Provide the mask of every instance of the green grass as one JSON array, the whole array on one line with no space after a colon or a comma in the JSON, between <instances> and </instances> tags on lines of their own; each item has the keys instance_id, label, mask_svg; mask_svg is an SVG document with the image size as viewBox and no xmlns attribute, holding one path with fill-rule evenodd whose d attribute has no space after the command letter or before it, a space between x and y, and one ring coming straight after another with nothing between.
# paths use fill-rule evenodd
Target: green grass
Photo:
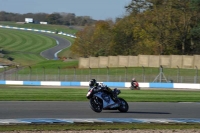
<instances>
[{"instance_id":1,"label":"green grass","mask_svg":"<svg viewBox=\"0 0 200 133\"><path fill-rule=\"evenodd\" d=\"M47 49L56 45L56 43L54 39L50 38L40 34L37 34L33 32L22 31L18 30L4 29L0 28L0 46L6 53L5 58L11 57L15 59L13 61L23 66L31 66L36 64L39 63L39 65L44 62L49 62L49 64L55 64L52 66L56 66L54 65L57 64L57 66L63 66L63 64L67 64L61 61L47 60L43 58L40 54L42 51ZM70 54L70 48L68 48L64 50L63 49L62 53L59 53L58 56L65 57ZM73 42L73 38L71 38L66 36L56 35L62 37ZM47 65L49 66L43 66L47 68L53 65ZM69 65L71 63L70 61ZM76 65L77 67L77 62Z\"/></svg>"},{"instance_id":2,"label":"green grass","mask_svg":"<svg viewBox=\"0 0 200 133\"><path fill-rule=\"evenodd\" d=\"M33 32L29 32L17 30L13 30L0 28L0 46L6 53L5 58L11 57L14 58L14 62L20 63L20 65L28 65L35 64L42 61L47 60L41 56L40 55L41 52L47 49L56 45L56 41L54 39L46 37L47 36L37 34Z\"/></svg>"},{"instance_id":3,"label":"green grass","mask_svg":"<svg viewBox=\"0 0 200 133\"><path fill-rule=\"evenodd\" d=\"M109 130L112 132L112 130L130 130L129 133L131 130L133 131L137 129L143 130L147 130L151 129L156 130L165 130L169 129L171 130L178 129L182 130L191 129L200 129L200 128L199 124L152 124L134 124L112 123L91 123L93 124L85 123L76 123L72 124L47 124L49 125L44 124L40 124L22 125L24 124L18 125L0 125L0 131L41 131L66 131L64 132L71 131L75 131L80 132L84 130ZM105 133L108 132L106 131L105 131ZM174 132L176 132L175 130Z\"/></svg>"},{"instance_id":4,"label":"green grass","mask_svg":"<svg viewBox=\"0 0 200 133\"><path fill-rule=\"evenodd\" d=\"M37 33L19 30L8 29L0 28L0 48L2 48L7 51L5 58L11 57L14 58L14 62L23 66L30 66L34 64L36 64L45 60L40 54L42 51L47 49L56 45L56 41L53 39ZM60 25L50 25L30 24L18 24L14 22L0 22L0 25L16 27L25 28L38 29L43 30L56 31L54 30L60 31L71 34L75 34L77 31L66 26ZM74 55L71 55L70 48L67 48L58 53L59 58L60 57L70 57ZM74 40L73 38L61 35L55 34L56 35L64 38L70 41L72 45ZM51 61L52 60L48 61L51 62ZM55 63L54 60L53 63Z\"/></svg>"},{"instance_id":5,"label":"green grass","mask_svg":"<svg viewBox=\"0 0 200 133\"><path fill-rule=\"evenodd\" d=\"M78 66L78 60L70 61L66 62L61 60L51 60L53 61L45 60L47 61L43 61L31 66L33 69L39 69L43 68L54 69L56 71L55 69L58 69L59 66L61 69L67 68L76 67ZM27 67L24 71L28 73L29 69Z\"/></svg>"},{"instance_id":6,"label":"green grass","mask_svg":"<svg viewBox=\"0 0 200 133\"><path fill-rule=\"evenodd\" d=\"M37 88L33 87L19 86L7 86L1 85L0 92L0 100L3 101L87 101L86 95L87 91L87 86L85 89L71 88L61 88L57 87L53 88L45 88L38 86ZM121 89L122 93L118 96L123 98L129 102L200 102L200 91L192 91L186 90L188 91L170 90L138 90L140 91L125 89Z\"/></svg>"},{"instance_id":7,"label":"green grass","mask_svg":"<svg viewBox=\"0 0 200 133\"><path fill-rule=\"evenodd\" d=\"M5 50L9 52L9 51L16 52L24 52L36 54L40 54L41 51L45 50L50 47L52 47L56 45L56 41L53 39L40 34L36 34L35 32L29 32L25 31L17 30L6 29L0 28L0 47L1 47Z\"/></svg>"}]
</instances>

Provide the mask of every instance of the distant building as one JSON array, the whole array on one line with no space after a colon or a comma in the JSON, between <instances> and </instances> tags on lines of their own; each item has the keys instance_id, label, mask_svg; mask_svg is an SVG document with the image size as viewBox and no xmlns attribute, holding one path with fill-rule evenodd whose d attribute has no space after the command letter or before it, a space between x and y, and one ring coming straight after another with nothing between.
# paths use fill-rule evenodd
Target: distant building
<instances>
[{"instance_id":1,"label":"distant building","mask_svg":"<svg viewBox=\"0 0 200 133\"><path fill-rule=\"evenodd\" d=\"M25 23L33 23L33 18L25 18Z\"/></svg>"}]
</instances>

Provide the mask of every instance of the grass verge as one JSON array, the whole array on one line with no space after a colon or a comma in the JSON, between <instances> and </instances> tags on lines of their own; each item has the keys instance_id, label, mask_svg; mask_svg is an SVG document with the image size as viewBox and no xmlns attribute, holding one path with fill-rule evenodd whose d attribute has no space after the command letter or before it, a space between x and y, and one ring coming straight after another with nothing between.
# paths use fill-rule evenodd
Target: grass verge
<instances>
[{"instance_id":1,"label":"grass verge","mask_svg":"<svg viewBox=\"0 0 200 133\"><path fill-rule=\"evenodd\" d=\"M170 129L178 129L182 130L189 129L200 129L200 128L199 124L152 124L138 124L132 123L134 124L113 123L91 123L93 124L87 123L76 123L72 124L34 124L26 125L22 124L18 125L0 125L0 131L39 131L37 130L42 131L65 131L74 130L78 131L87 130L130 130L143 129L141 130L150 129L158 130L163 129L161 130Z\"/></svg>"},{"instance_id":2,"label":"grass verge","mask_svg":"<svg viewBox=\"0 0 200 133\"><path fill-rule=\"evenodd\" d=\"M13 61L19 63L21 64L19 65L29 65L34 64L41 61L45 60L44 58L40 56L40 53L45 50L56 45L56 41L54 39L41 35L35 34L34 32L20 31L21 30L4 29L0 28L0 39L0 47L4 50L3 53L5 54L4 58L12 58Z\"/></svg>"},{"instance_id":3,"label":"grass verge","mask_svg":"<svg viewBox=\"0 0 200 133\"><path fill-rule=\"evenodd\" d=\"M45 88L41 86L34 86L36 87L30 86L11 86L1 85L0 88L0 101L87 101L86 95L87 91L87 87L83 89L84 88L73 88L63 87ZM121 89L121 94L118 96L124 98L126 101L131 102L200 102L200 91L188 90L185 91L181 90L139 90Z\"/></svg>"}]
</instances>

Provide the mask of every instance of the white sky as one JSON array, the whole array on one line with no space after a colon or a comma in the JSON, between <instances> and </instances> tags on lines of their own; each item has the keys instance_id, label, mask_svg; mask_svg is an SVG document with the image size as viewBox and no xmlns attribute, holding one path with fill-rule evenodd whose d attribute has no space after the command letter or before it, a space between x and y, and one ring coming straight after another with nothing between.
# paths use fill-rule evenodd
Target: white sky
<instances>
[{"instance_id":1,"label":"white sky","mask_svg":"<svg viewBox=\"0 0 200 133\"><path fill-rule=\"evenodd\" d=\"M125 15L125 10L124 6L129 4L132 0L0 0L0 11L4 11L8 12L24 14L25 13L48 13L50 14L56 12L75 13L76 16L89 16L94 19L99 20L104 20L109 18L114 19L117 17L121 17Z\"/></svg>"}]
</instances>

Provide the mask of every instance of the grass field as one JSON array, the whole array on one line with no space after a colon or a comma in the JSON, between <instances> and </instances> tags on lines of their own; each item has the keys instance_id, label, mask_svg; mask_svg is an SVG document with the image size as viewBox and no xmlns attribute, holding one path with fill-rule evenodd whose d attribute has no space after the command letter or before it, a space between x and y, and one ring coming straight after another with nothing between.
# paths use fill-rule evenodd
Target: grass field
<instances>
[{"instance_id":1,"label":"grass field","mask_svg":"<svg viewBox=\"0 0 200 133\"><path fill-rule=\"evenodd\" d=\"M56 45L56 41L53 39L40 34L37 34L37 32L32 32L17 30L0 28L0 48L6 51L6 56L3 58L13 58L15 63L25 66L27 65L30 66L46 60L39 54L43 51L47 49ZM0 22L0 25L6 25L15 27L19 27L35 29L46 30L52 31L56 30L71 34L75 34L77 31L66 26L54 25L50 25L30 24L19 24L12 22ZM62 50L62 52L58 53L58 56L63 57L71 56L70 47L66 49ZM74 39L73 38L61 35L55 34L56 35L66 39L73 43Z\"/></svg>"},{"instance_id":2,"label":"grass field","mask_svg":"<svg viewBox=\"0 0 200 133\"><path fill-rule=\"evenodd\" d=\"M3 101L87 101L86 95L87 91L87 86L85 89L81 88L82 89L78 88L72 87L74 88L64 87L53 87L55 88L50 87L34 86L36 87L30 86L29 87L23 86L9 86L1 85L0 88L0 100ZM121 93L119 96L125 99L129 102L200 102L200 91L189 90L185 91L177 90L138 90L140 91L125 89L121 89Z\"/></svg>"},{"instance_id":3,"label":"grass field","mask_svg":"<svg viewBox=\"0 0 200 133\"><path fill-rule=\"evenodd\" d=\"M101 132L104 133L113 133L113 130L118 131L124 131L129 130L128 133L132 131L135 131L139 129L141 130L136 133L142 132L146 130L150 130L149 131L148 133L164 133L164 131L156 131L159 130L166 130L165 133L169 132L169 128L171 132L178 132L174 129L178 129L184 131L190 129L188 133L191 132L198 133L198 132L200 128L199 124L153 124L155 123L147 124L131 124L125 123L127 124L119 123L89 123L91 124L85 123L76 123L74 124L47 124L49 125L44 124L40 124L22 125L0 125L0 131L13 131L18 132L23 131L27 131L31 132L32 131L36 132L45 131L53 131L57 132L61 131L65 132L76 131L76 133L80 133L84 130L88 131L88 133L90 133L91 130L96 130L96 133L98 133L99 130L106 130Z\"/></svg>"},{"instance_id":4,"label":"grass field","mask_svg":"<svg viewBox=\"0 0 200 133\"><path fill-rule=\"evenodd\" d=\"M29 65L37 63L45 60L41 55L40 57L40 53L45 50L56 45L56 41L53 39L42 35L36 34L33 32L29 32L17 30L4 29L0 28L0 46L6 53L6 58L11 57L15 60L12 61L19 63L23 65Z\"/></svg>"}]
</instances>

